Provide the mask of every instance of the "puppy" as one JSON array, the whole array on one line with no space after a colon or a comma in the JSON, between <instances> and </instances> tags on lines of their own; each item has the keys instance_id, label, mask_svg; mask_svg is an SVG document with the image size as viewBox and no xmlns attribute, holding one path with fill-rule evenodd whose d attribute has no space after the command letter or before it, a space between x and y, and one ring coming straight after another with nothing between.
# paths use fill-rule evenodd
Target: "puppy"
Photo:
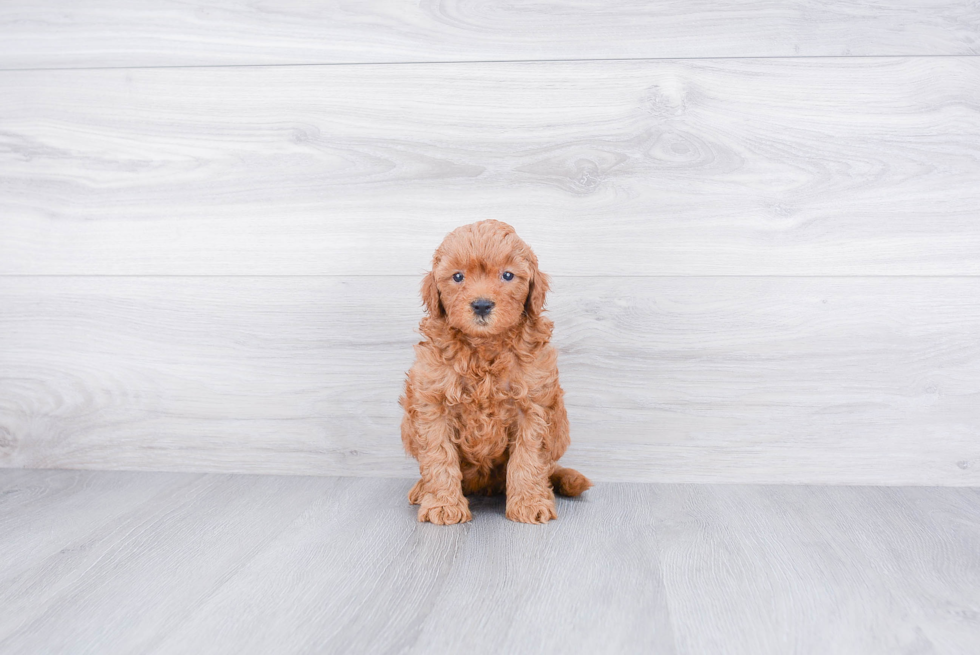
<instances>
[{"instance_id":1,"label":"puppy","mask_svg":"<svg viewBox=\"0 0 980 655\"><path fill-rule=\"evenodd\" d=\"M433 256L432 270L423 279L421 293L427 315L420 323L421 342L415 346L416 360L407 377L405 393L399 402L405 411L401 427L403 446L419 463L421 478L409 493L410 503L420 505L417 519L443 525L468 521L472 519L465 494L506 494L506 518L525 523L544 523L556 517L554 492L577 497L592 485L584 475L556 464L569 445L569 426L558 376L556 351L550 343L553 323L542 315L549 279L539 271L536 256L510 225L492 219L458 228L449 234Z\"/></svg>"}]
</instances>

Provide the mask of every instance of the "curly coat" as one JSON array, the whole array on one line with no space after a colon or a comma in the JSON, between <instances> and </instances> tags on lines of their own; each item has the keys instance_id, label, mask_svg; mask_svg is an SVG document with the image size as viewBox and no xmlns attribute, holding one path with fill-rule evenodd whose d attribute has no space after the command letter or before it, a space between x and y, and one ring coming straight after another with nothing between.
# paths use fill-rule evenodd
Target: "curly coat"
<instances>
[{"instance_id":1,"label":"curly coat","mask_svg":"<svg viewBox=\"0 0 980 655\"><path fill-rule=\"evenodd\" d=\"M575 470L559 467L557 461L569 446L569 427L557 370L557 354L550 341L554 323L542 316L549 279L539 270L536 256L510 225L492 219L460 227L448 235L433 256L432 270L423 279L421 294L428 315L420 323L421 342L415 346L416 361L408 373L405 392L400 402L405 411L401 429L405 449L419 462L421 478L409 493L410 503L419 505L418 520L450 525L472 519L465 494L506 494L506 518L527 523L543 523L557 517L553 492L576 497L591 486L589 480Z\"/></svg>"}]
</instances>

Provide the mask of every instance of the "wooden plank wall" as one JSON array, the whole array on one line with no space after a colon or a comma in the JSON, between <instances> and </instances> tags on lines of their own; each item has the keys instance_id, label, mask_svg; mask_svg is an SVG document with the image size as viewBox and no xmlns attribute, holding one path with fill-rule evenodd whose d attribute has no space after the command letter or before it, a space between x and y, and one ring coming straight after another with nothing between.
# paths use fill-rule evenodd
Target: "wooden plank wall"
<instances>
[{"instance_id":1,"label":"wooden plank wall","mask_svg":"<svg viewBox=\"0 0 980 655\"><path fill-rule=\"evenodd\" d=\"M809 2L526 3L457 2L312 4L89 2L47 1L0 6L0 466L410 476L413 463L400 451L397 399L421 312L416 289L436 244L454 226L492 216L515 224L556 280L550 302L573 429L569 462L604 480L980 484L980 58L980 9L972 2L837 3Z\"/></svg>"},{"instance_id":2,"label":"wooden plank wall","mask_svg":"<svg viewBox=\"0 0 980 655\"><path fill-rule=\"evenodd\" d=\"M656 2L629 0L584 0L504 2L488 0L389 0L305 2L301 0L246 2L242 0L191 3L168 0L6 0L0 7L0 60L6 68L61 68L476 61L661 58L939 55L980 55L977 8L973 0L897 0L889 3L831 0L664 0Z\"/></svg>"}]
</instances>

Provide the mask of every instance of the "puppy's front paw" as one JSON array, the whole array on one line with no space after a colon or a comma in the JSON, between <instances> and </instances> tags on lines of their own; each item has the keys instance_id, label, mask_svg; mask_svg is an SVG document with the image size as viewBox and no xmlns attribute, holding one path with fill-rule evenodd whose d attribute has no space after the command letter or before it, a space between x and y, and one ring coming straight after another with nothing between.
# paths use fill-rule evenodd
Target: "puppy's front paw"
<instances>
[{"instance_id":1,"label":"puppy's front paw","mask_svg":"<svg viewBox=\"0 0 980 655\"><path fill-rule=\"evenodd\" d=\"M554 499L543 497L533 497L520 499L508 499L505 514L508 519L519 522L534 524L542 524L557 518Z\"/></svg>"},{"instance_id":2,"label":"puppy's front paw","mask_svg":"<svg viewBox=\"0 0 980 655\"><path fill-rule=\"evenodd\" d=\"M472 520L472 516L468 507L468 500L461 494L458 499L438 498L428 493L422 500L417 519L421 522L429 522L440 525L451 525Z\"/></svg>"}]
</instances>

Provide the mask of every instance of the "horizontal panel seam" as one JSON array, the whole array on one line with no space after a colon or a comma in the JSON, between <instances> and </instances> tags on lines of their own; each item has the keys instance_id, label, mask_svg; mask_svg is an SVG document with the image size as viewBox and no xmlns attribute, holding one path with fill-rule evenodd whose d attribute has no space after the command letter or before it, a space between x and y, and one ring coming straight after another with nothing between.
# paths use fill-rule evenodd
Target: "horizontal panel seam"
<instances>
[{"instance_id":1,"label":"horizontal panel seam","mask_svg":"<svg viewBox=\"0 0 980 655\"><path fill-rule=\"evenodd\" d=\"M0 67L1 72L109 70L198 69L313 67L375 66L436 65L499 64L589 63L612 62L641 62L755 60L857 60L880 59L949 58L973 58L980 57L980 53L972 54L910 54L861 55L772 55L685 57L591 58L553 59L528 59L401 61L355 62L333 62L230 64L157 65L139 66L93 66L85 67L63 66L10 68Z\"/></svg>"},{"instance_id":2,"label":"horizontal panel seam","mask_svg":"<svg viewBox=\"0 0 980 655\"><path fill-rule=\"evenodd\" d=\"M79 279L167 279L246 279L269 278L296 278L350 279L363 278L369 279L386 278L419 279L426 273L422 271L417 274L227 274L208 275L188 274L0 274L0 279L40 279L44 278ZM570 279L757 279L950 279L980 279L980 274L900 274L888 275L866 274L831 275L804 275L776 274L756 275L752 274L694 275L667 274L661 275L580 275L548 274L551 280Z\"/></svg>"}]
</instances>

